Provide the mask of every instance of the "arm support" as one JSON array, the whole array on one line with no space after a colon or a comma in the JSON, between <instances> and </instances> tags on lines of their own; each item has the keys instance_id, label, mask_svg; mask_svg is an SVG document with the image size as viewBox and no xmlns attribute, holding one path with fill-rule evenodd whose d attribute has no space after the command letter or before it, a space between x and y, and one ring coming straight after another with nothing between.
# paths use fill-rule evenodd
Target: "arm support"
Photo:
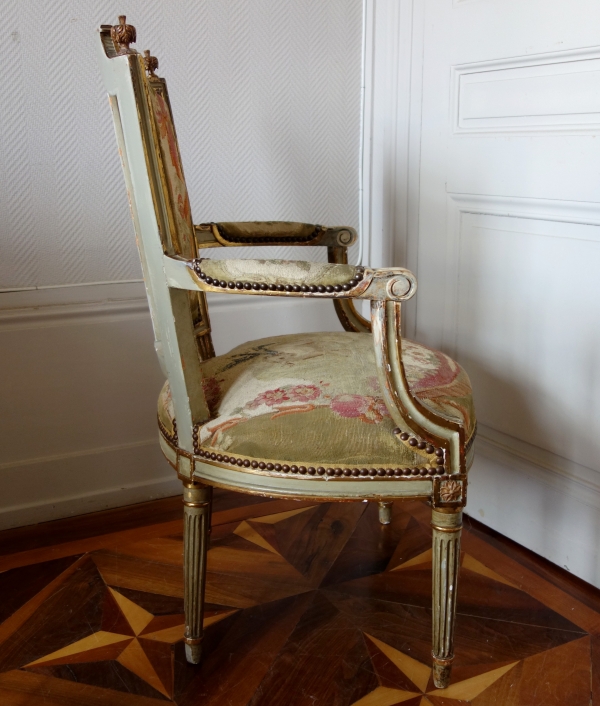
<instances>
[{"instance_id":1,"label":"arm support","mask_svg":"<svg viewBox=\"0 0 600 706\"><path fill-rule=\"evenodd\" d=\"M406 425L424 440L444 449L445 465L450 473L466 473L464 428L456 422L445 418L424 406L411 390L407 381L402 357L401 338L401 305L393 301L387 301L374 301L371 305L374 348L378 375L386 406L399 428L406 432Z\"/></svg>"},{"instance_id":2,"label":"arm support","mask_svg":"<svg viewBox=\"0 0 600 706\"><path fill-rule=\"evenodd\" d=\"M199 224L194 226L196 240L199 249L210 247L229 247L273 245L348 247L356 242L357 236L355 229L346 226L332 227L294 222L276 221L260 222L227 222Z\"/></svg>"},{"instance_id":3,"label":"arm support","mask_svg":"<svg viewBox=\"0 0 600 706\"><path fill-rule=\"evenodd\" d=\"M416 279L412 273L402 268L392 268L372 269L338 264L275 260L214 260L206 259L189 261L164 255L164 266L169 286L174 288L212 292L222 292L251 295L292 296L341 299L350 298L401 301L411 298L416 290Z\"/></svg>"}]
</instances>

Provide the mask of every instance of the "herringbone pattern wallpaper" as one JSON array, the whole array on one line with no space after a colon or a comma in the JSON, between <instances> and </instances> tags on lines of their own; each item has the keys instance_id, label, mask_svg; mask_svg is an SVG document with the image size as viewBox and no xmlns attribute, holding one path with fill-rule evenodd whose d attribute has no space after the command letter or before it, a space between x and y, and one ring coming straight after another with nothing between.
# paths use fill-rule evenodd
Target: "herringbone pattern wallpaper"
<instances>
[{"instance_id":1,"label":"herringbone pattern wallpaper","mask_svg":"<svg viewBox=\"0 0 600 706\"><path fill-rule=\"evenodd\" d=\"M358 166L362 0L120 0L51 0L45 4L31 0L7 0L3 3L4 39L0 44L0 72L4 93L0 108L0 289L140 278L140 273L108 106L96 62L95 31L100 23L115 22L121 12L138 28L138 50L150 48L160 61L159 73L168 79L195 221L283 219L358 226ZM281 257L323 258L319 249L290 250L281 248L269 253Z\"/></svg>"}]
</instances>

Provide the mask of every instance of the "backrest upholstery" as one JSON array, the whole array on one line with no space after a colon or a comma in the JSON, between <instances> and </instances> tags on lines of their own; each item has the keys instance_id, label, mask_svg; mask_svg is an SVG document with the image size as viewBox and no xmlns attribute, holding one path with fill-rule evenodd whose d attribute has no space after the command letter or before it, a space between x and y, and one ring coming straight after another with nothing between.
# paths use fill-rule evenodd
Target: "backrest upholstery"
<instances>
[{"instance_id":1,"label":"backrest upholstery","mask_svg":"<svg viewBox=\"0 0 600 706\"><path fill-rule=\"evenodd\" d=\"M194 258L196 254L189 199L178 146L165 79L150 75L144 80L151 115L158 160L166 203L169 228L163 246L166 251L172 251L188 259Z\"/></svg>"},{"instance_id":2,"label":"backrest upholstery","mask_svg":"<svg viewBox=\"0 0 600 706\"><path fill-rule=\"evenodd\" d=\"M153 137L161 183L161 193L164 199L167 228L162 236L163 248L166 253L179 255L187 259L195 258L197 254L190 204L167 88L166 79L155 76L154 68L148 69L157 61L146 52L144 66L148 75L144 77L144 86L150 114ZM211 336L206 295L201 292L195 293L189 292L189 297L196 338L200 356L204 360L214 356L214 350Z\"/></svg>"},{"instance_id":3,"label":"backrest upholstery","mask_svg":"<svg viewBox=\"0 0 600 706\"><path fill-rule=\"evenodd\" d=\"M168 288L163 262L164 253L190 258L197 256L188 197L165 81L154 75L155 63L129 48L129 42L135 41L135 29L125 23L125 17L115 29L105 25L100 28L100 62L113 116L154 328L156 349L164 371L169 378L177 423L178 445L187 452L193 452L192 425L208 420L209 413L202 387L201 359L213 356L213 352L205 294Z\"/></svg>"}]
</instances>

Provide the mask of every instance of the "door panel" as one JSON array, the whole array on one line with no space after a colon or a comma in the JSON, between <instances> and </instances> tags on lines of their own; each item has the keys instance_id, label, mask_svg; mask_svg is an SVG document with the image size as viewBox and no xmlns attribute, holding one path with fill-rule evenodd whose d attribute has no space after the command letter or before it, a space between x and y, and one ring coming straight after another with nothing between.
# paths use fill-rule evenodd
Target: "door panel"
<instances>
[{"instance_id":1,"label":"door panel","mask_svg":"<svg viewBox=\"0 0 600 706\"><path fill-rule=\"evenodd\" d=\"M600 5L589 0L578 1L425 0L418 249L417 337L454 353L472 376L480 424L491 433L498 432L521 456L524 442L535 456L537 449L600 471L600 333L596 323L600 318L600 105Z\"/></svg>"}]
</instances>

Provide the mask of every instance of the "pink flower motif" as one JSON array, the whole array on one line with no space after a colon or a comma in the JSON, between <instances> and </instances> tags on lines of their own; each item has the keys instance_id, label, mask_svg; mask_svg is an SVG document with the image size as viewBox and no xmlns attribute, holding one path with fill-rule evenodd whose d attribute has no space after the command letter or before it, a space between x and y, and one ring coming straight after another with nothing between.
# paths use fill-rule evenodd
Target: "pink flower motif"
<instances>
[{"instance_id":1,"label":"pink flower motif","mask_svg":"<svg viewBox=\"0 0 600 706\"><path fill-rule=\"evenodd\" d=\"M359 395L347 394L341 394L332 399L331 404L331 409L342 417L350 418L361 417L366 413L370 405L370 398Z\"/></svg>"},{"instance_id":2,"label":"pink flower motif","mask_svg":"<svg viewBox=\"0 0 600 706\"><path fill-rule=\"evenodd\" d=\"M317 399L322 394L319 388L313 385L297 385L290 390L290 399L295 401L306 402Z\"/></svg>"},{"instance_id":3,"label":"pink flower motif","mask_svg":"<svg viewBox=\"0 0 600 706\"><path fill-rule=\"evenodd\" d=\"M373 410L377 413L382 417L390 416L389 412L387 408L383 399L381 398L374 398L372 406Z\"/></svg>"},{"instance_id":4,"label":"pink flower motif","mask_svg":"<svg viewBox=\"0 0 600 706\"><path fill-rule=\"evenodd\" d=\"M290 399L290 398L284 389L278 388L279 389L264 391L266 392L260 394L250 403L247 406L254 409L264 404L270 406L274 406Z\"/></svg>"},{"instance_id":5,"label":"pink flower motif","mask_svg":"<svg viewBox=\"0 0 600 706\"><path fill-rule=\"evenodd\" d=\"M382 421L384 417L390 416L383 399L366 396L347 394L343 394L334 398L331 403L331 409L342 417L351 418L360 418L363 422L370 423L378 423Z\"/></svg>"}]
</instances>

